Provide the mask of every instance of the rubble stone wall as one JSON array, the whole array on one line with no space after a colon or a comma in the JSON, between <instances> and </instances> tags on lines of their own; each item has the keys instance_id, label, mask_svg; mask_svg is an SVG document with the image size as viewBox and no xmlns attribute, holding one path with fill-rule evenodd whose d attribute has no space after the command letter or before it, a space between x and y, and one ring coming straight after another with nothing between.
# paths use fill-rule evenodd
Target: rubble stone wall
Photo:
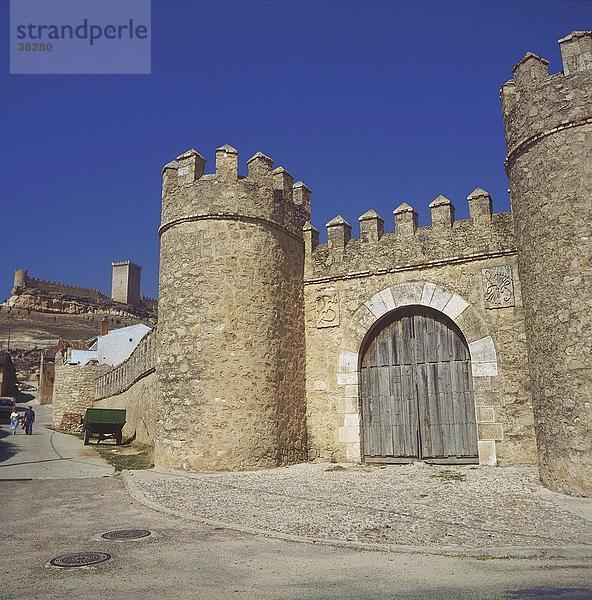
<instances>
[{"instance_id":1,"label":"rubble stone wall","mask_svg":"<svg viewBox=\"0 0 592 600\"><path fill-rule=\"evenodd\" d=\"M67 431L82 431L81 422L87 408L92 408L95 398L95 380L105 367L94 364L89 364L84 366L63 364L63 358L58 353L55 364L53 399L53 426L57 429Z\"/></svg>"},{"instance_id":2,"label":"rubble stone wall","mask_svg":"<svg viewBox=\"0 0 592 600\"><path fill-rule=\"evenodd\" d=\"M103 408L126 409L126 423L123 430L124 437L133 437L139 444L154 445L155 420L156 376L153 368L123 391L94 402L93 407Z\"/></svg>"},{"instance_id":3,"label":"rubble stone wall","mask_svg":"<svg viewBox=\"0 0 592 600\"><path fill-rule=\"evenodd\" d=\"M156 384L155 368L157 359L156 354L156 333L153 329L145 335L127 360L97 377L95 384L95 401L93 406L97 408L117 408L126 410L126 423L123 430L124 437L134 437L137 442L150 445L154 445Z\"/></svg>"}]
</instances>

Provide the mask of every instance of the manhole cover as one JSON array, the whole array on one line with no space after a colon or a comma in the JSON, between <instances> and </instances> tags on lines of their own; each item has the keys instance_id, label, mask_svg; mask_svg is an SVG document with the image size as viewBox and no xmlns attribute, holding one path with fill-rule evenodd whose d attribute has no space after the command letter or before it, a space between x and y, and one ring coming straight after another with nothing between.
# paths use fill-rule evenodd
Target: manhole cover
<instances>
[{"instance_id":1,"label":"manhole cover","mask_svg":"<svg viewBox=\"0 0 592 600\"><path fill-rule=\"evenodd\" d=\"M144 529L125 529L121 530L118 530L107 532L101 535L102 539L113 540L130 540L139 539L147 537L151 535L151 531Z\"/></svg>"},{"instance_id":2,"label":"manhole cover","mask_svg":"<svg viewBox=\"0 0 592 600\"><path fill-rule=\"evenodd\" d=\"M111 555L100 552L83 552L79 553L69 554L54 558L50 562L51 565L61 567L79 567L97 564L104 562L110 559Z\"/></svg>"}]
</instances>

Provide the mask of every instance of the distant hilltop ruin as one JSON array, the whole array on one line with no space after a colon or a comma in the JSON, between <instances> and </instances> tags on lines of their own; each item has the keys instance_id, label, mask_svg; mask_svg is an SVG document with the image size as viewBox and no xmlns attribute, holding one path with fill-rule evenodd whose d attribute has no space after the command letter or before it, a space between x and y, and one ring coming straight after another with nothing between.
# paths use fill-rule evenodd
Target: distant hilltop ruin
<instances>
[{"instance_id":1,"label":"distant hilltop ruin","mask_svg":"<svg viewBox=\"0 0 592 600\"><path fill-rule=\"evenodd\" d=\"M35 378L40 365L45 373L45 361L52 361L57 344L73 346L78 341L95 339L103 328L115 329L141 324L155 327L157 319L157 300L141 296L141 266L129 261L117 261L112 263L112 292L110 296L98 290L44 280L30 276L25 268L16 269L10 298L0 305L0 349L9 351L17 370L17 377L21 383Z\"/></svg>"},{"instance_id":2,"label":"distant hilltop ruin","mask_svg":"<svg viewBox=\"0 0 592 600\"><path fill-rule=\"evenodd\" d=\"M80 287L31 277L26 269L20 268L15 271L13 287L11 291L11 297L5 302L6 306L35 312L65 314L87 314L97 312L121 316L131 316L147 320L156 319L157 300L141 296L141 267L130 261L117 261L112 263L112 292L111 297L96 289Z\"/></svg>"}]
</instances>

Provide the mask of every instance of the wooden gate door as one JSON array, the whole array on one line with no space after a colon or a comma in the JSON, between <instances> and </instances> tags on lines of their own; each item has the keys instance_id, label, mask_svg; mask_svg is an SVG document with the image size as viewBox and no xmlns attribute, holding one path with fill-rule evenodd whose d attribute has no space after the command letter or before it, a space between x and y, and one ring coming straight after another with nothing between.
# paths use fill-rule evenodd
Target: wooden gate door
<instances>
[{"instance_id":1,"label":"wooden gate door","mask_svg":"<svg viewBox=\"0 0 592 600\"><path fill-rule=\"evenodd\" d=\"M364 459L368 462L406 462L416 460L457 463L478 462L477 440L470 357L467 345L455 324L444 315L423 307L396 312L374 333L363 354L360 372L360 383L362 418L362 438Z\"/></svg>"}]
</instances>

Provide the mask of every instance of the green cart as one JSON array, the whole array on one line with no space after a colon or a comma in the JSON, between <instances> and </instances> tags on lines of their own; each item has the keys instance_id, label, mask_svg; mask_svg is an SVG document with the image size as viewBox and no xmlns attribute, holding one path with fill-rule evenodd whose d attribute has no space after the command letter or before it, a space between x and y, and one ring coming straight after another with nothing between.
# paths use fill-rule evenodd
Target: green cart
<instances>
[{"instance_id":1,"label":"green cart","mask_svg":"<svg viewBox=\"0 0 592 600\"><path fill-rule=\"evenodd\" d=\"M118 409L105 409L91 408L86 410L83 422L84 430L84 444L88 445L91 437L97 437L99 444L102 440L114 437L118 446L122 441L122 430L126 420L126 410Z\"/></svg>"}]
</instances>

